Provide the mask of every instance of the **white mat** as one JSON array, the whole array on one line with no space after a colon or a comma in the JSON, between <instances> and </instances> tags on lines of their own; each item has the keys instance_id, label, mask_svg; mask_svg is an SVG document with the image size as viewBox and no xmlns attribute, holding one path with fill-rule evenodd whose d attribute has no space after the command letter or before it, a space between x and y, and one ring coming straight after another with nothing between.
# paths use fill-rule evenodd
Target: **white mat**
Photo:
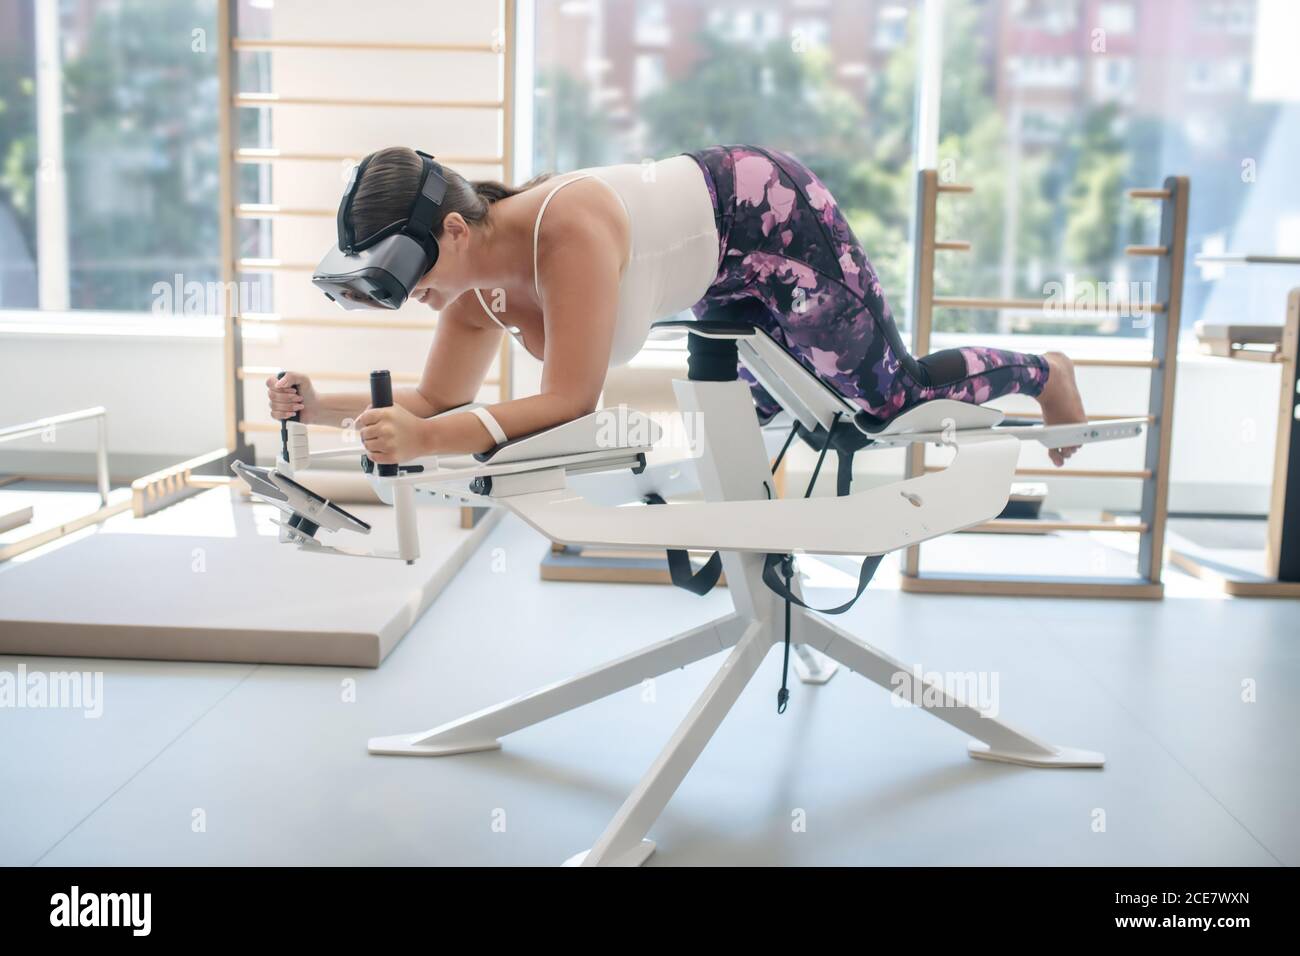
<instances>
[{"instance_id":1,"label":"white mat","mask_svg":"<svg viewBox=\"0 0 1300 956\"><path fill-rule=\"evenodd\" d=\"M274 508L234 497L228 488L211 490L142 520L122 515L68 543L0 569L0 654L43 655L359 666L377 667L477 547L500 513L492 510L472 530L461 529L458 508L430 506L420 508L421 558L411 567L400 561L307 553L275 541ZM338 532L336 543L365 547L395 547L390 508L355 504L348 509L375 527L369 537Z\"/></svg>"}]
</instances>

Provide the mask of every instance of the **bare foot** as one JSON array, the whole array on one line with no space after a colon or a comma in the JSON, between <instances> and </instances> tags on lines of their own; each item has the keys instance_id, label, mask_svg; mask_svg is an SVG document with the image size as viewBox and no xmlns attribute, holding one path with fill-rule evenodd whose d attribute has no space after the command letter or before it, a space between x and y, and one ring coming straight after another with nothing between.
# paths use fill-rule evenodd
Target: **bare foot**
<instances>
[{"instance_id":1,"label":"bare foot","mask_svg":"<svg viewBox=\"0 0 1300 956\"><path fill-rule=\"evenodd\" d=\"M1042 392L1037 398L1043 413L1043 420L1045 425L1082 423L1087 420L1075 377L1073 364L1067 356L1059 352L1048 352L1043 355L1050 368L1048 380ZM1078 450L1078 446L1063 448L1049 449L1049 455L1054 464L1059 467Z\"/></svg>"}]
</instances>

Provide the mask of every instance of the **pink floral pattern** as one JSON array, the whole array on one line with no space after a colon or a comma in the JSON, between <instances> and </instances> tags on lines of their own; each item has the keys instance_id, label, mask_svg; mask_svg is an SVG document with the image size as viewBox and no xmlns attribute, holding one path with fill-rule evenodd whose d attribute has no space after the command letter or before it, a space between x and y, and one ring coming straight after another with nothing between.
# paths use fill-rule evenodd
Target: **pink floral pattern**
<instances>
[{"instance_id":1,"label":"pink floral pattern","mask_svg":"<svg viewBox=\"0 0 1300 956\"><path fill-rule=\"evenodd\" d=\"M941 397L979 404L1010 392L1039 395L1048 378L1048 365L1041 356L996 349L969 347L942 353L943 362L916 361L904 347L875 272L828 189L805 165L786 153L750 146L718 146L690 153L703 169L713 202L720 240L718 275L694 311L701 318L717 307L749 298L763 303L764 329L831 386L881 422L922 401ZM779 407L742 366L741 375L749 383L761 414L770 415ZM937 382L930 368L964 369L964 374L948 375Z\"/></svg>"}]
</instances>

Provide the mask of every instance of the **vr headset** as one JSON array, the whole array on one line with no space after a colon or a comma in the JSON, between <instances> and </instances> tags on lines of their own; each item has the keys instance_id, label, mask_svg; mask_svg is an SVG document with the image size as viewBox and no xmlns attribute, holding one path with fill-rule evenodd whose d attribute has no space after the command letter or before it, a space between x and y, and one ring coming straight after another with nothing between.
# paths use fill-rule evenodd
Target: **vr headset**
<instances>
[{"instance_id":1,"label":"vr headset","mask_svg":"<svg viewBox=\"0 0 1300 956\"><path fill-rule=\"evenodd\" d=\"M337 214L338 243L325 254L312 276L312 282L330 299L345 309L397 309L402 306L418 282L438 260L439 248L432 231L436 213L445 196L448 185L441 168L429 154L416 150L423 167L420 183L413 206L407 218L390 224L361 242L356 241L351 220L351 207L359 182L374 154L366 157L352 172Z\"/></svg>"}]
</instances>

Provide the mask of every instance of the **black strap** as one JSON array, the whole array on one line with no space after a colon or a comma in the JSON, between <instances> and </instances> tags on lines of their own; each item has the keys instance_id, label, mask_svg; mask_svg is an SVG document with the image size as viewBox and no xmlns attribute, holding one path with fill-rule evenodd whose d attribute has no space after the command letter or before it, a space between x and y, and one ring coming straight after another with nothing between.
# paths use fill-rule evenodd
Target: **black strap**
<instances>
[{"instance_id":1,"label":"black strap","mask_svg":"<svg viewBox=\"0 0 1300 956\"><path fill-rule=\"evenodd\" d=\"M850 495L853 473L854 451L850 450L837 449L838 462L836 494L840 497Z\"/></svg>"},{"instance_id":2,"label":"black strap","mask_svg":"<svg viewBox=\"0 0 1300 956\"><path fill-rule=\"evenodd\" d=\"M710 592L720 579L722 569L721 553L715 551L696 573L693 567L688 552L682 549L667 549L666 554L670 577L673 584L700 597ZM647 505L659 505L666 504L665 498L656 493L649 493L643 499Z\"/></svg>"},{"instance_id":3,"label":"black strap","mask_svg":"<svg viewBox=\"0 0 1300 956\"><path fill-rule=\"evenodd\" d=\"M836 412L832 420L831 427L826 430L826 437L821 449L811 478L805 494L805 498L810 498L820 473L821 468L834 436L834 430L843 412Z\"/></svg>"},{"instance_id":4,"label":"black strap","mask_svg":"<svg viewBox=\"0 0 1300 956\"><path fill-rule=\"evenodd\" d=\"M789 699L788 676L791 641L791 602L787 599L784 603L784 644L781 685L778 691L777 700L777 714L784 714L788 706ZM784 578L784 586L786 591L790 593L794 567L793 557L785 554L780 562L781 571Z\"/></svg>"},{"instance_id":5,"label":"black strap","mask_svg":"<svg viewBox=\"0 0 1300 956\"><path fill-rule=\"evenodd\" d=\"M771 473L775 475L781 464L790 446L800 429L800 423L796 421L789 433L783 445L771 466Z\"/></svg>"},{"instance_id":6,"label":"black strap","mask_svg":"<svg viewBox=\"0 0 1300 956\"><path fill-rule=\"evenodd\" d=\"M779 572L789 555L771 553L765 556L762 578L765 584L780 597L787 601L820 613L833 615L842 613L850 609L861 596L869 584L883 557L879 554L865 558L861 566L857 588L852 598L835 608L813 608L796 595L788 584L783 581Z\"/></svg>"}]
</instances>

